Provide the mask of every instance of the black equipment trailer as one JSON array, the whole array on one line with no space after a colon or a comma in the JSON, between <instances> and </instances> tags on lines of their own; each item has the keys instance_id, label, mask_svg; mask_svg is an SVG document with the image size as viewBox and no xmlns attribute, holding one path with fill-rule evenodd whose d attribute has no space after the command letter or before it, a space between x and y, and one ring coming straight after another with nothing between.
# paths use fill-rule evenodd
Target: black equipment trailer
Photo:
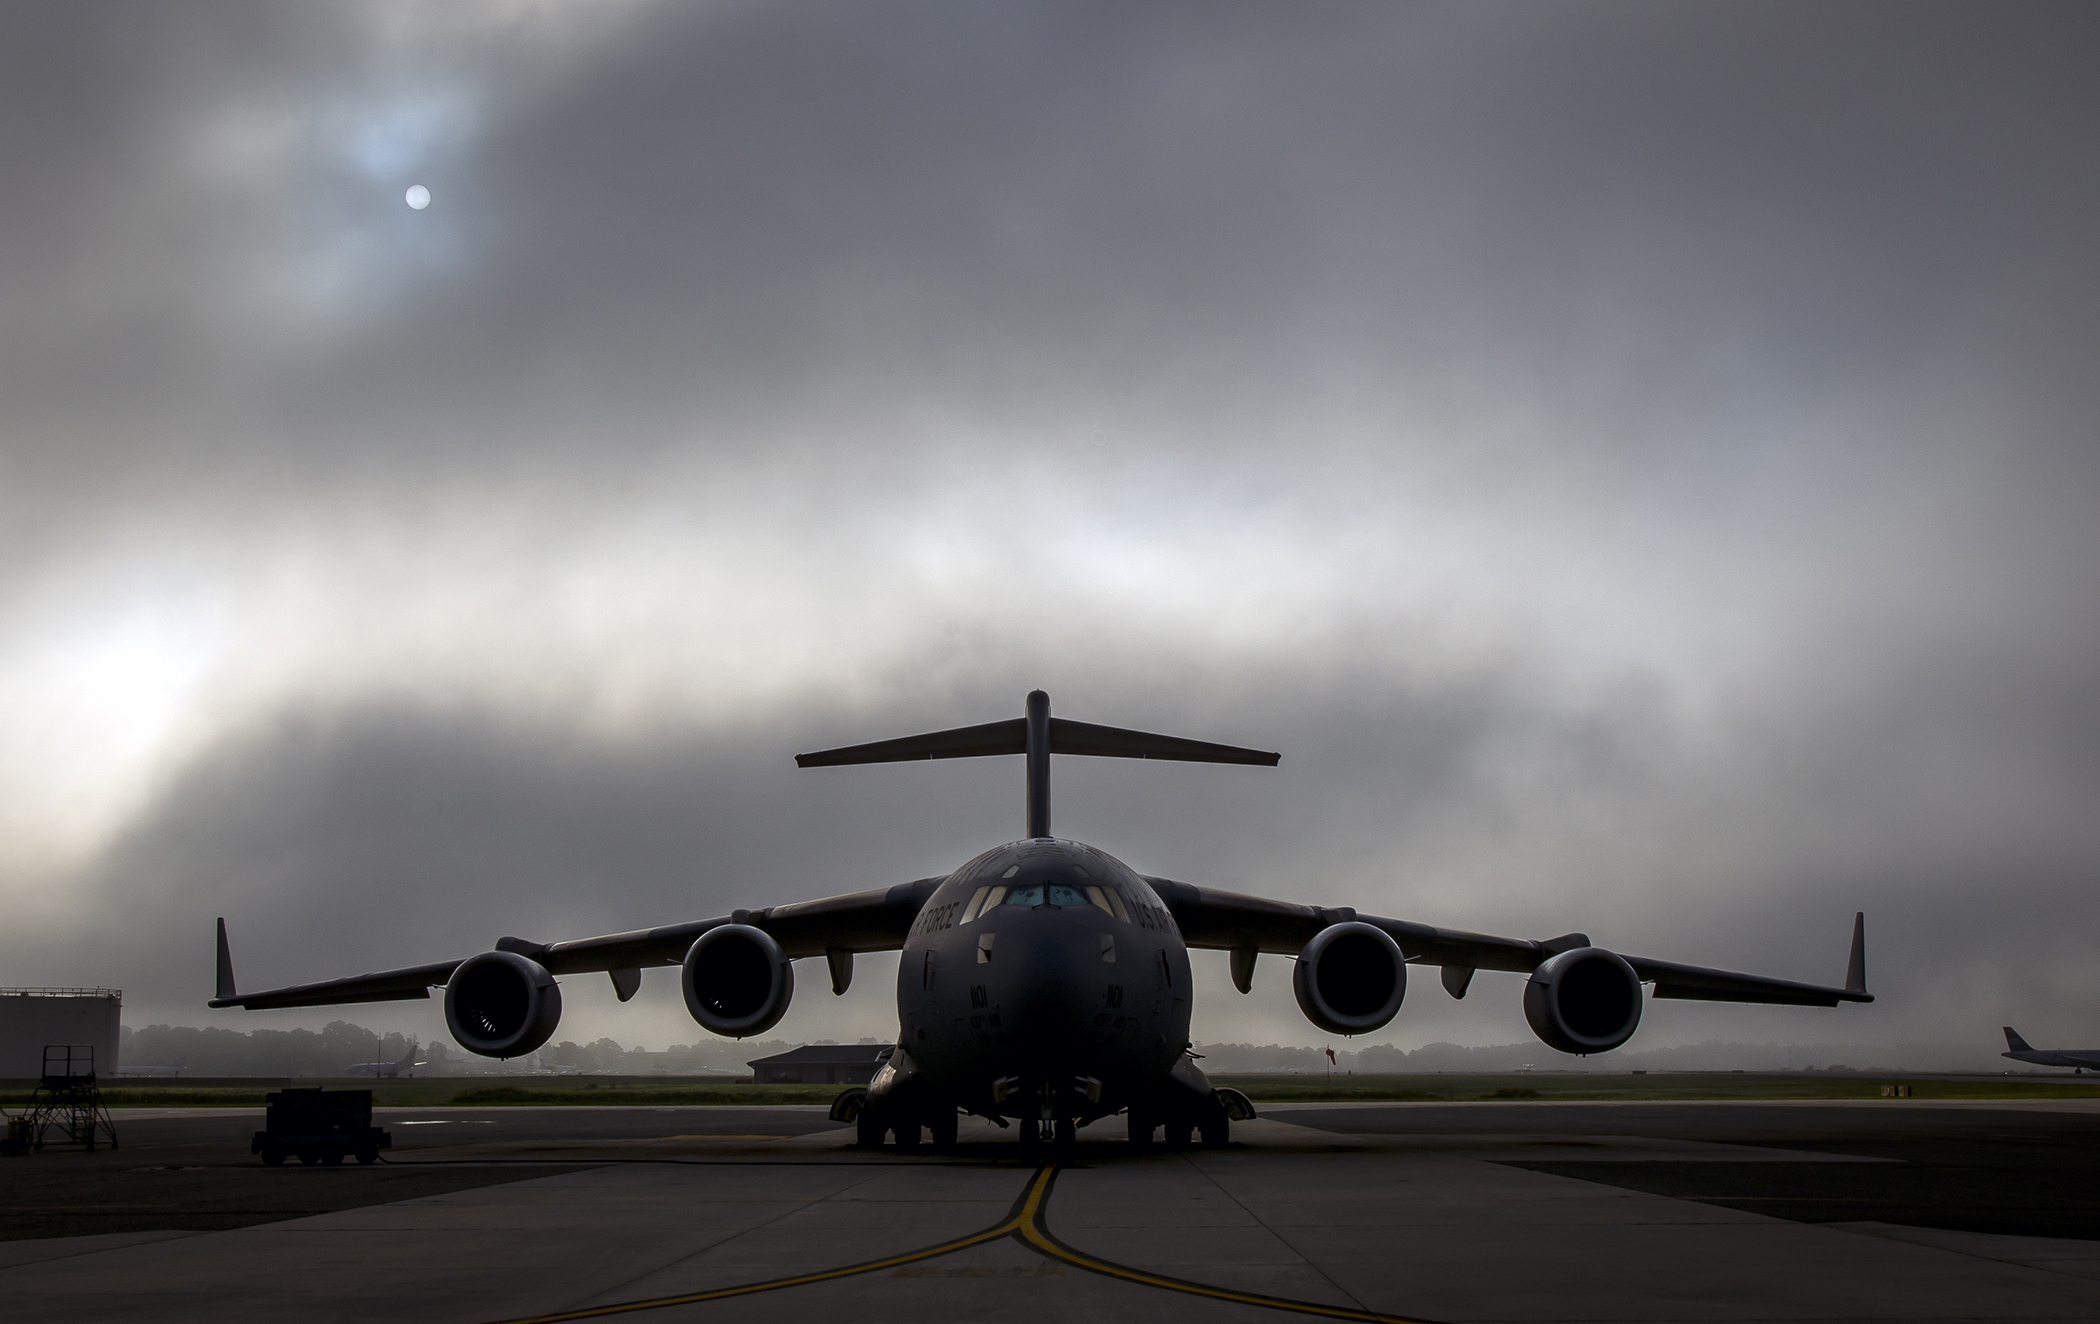
<instances>
[{"instance_id":1,"label":"black equipment trailer","mask_svg":"<svg viewBox=\"0 0 2100 1324\"><path fill-rule=\"evenodd\" d=\"M339 1165L346 1156L354 1155L361 1165L376 1162L379 1150L392 1148L389 1132L371 1125L371 1090L284 1089L266 1096L266 1129L253 1134L250 1153L259 1154L266 1165L280 1166L287 1156L296 1155L302 1163Z\"/></svg>"}]
</instances>

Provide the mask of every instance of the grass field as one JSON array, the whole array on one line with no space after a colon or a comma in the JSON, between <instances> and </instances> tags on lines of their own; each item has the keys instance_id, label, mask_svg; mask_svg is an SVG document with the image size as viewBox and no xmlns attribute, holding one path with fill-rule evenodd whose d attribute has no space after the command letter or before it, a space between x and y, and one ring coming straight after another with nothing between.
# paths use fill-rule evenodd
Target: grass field
<instances>
[{"instance_id":1,"label":"grass field","mask_svg":"<svg viewBox=\"0 0 2100 1324\"><path fill-rule=\"evenodd\" d=\"M222 1080L188 1083L180 1079L130 1080L101 1092L108 1107L262 1107L265 1095L285 1086L371 1089L375 1105L415 1107L529 1105L629 1106L828 1104L846 1087L835 1085L755 1085L747 1079L715 1077L439 1077L391 1081L362 1078L319 1078L249 1083ZM0 1104L16 1109L28 1103L28 1088L18 1085L0 1092Z\"/></svg>"},{"instance_id":2,"label":"grass field","mask_svg":"<svg viewBox=\"0 0 2100 1324\"><path fill-rule=\"evenodd\" d=\"M1303 1075L1213 1075L1213 1083L1240 1088L1256 1101L1296 1102L1337 1101L1620 1100L1624 1101L1842 1099L1880 1098L1883 1085L1908 1084L1916 1099L2100 1098L2100 1078L2023 1076L2000 1077L1808 1072L1757 1073L1679 1072L1640 1074L1573 1072L1481 1074L1439 1073L1319 1077Z\"/></svg>"},{"instance_id":3,"label":"grass field","mask_svg":"<svg viewBox=\"0 0 2100 1324\"><path fill-rule=\"evenodd\" d=\"M2100 1077L2040 1076L1963 1076L1813 1072L1612 1074L1577 1071L1488 1074L1432 1073L1344 1076L1218 1074L1213 1082L1243 1090L1256 1101L1290 1102L1347 1101L1616 1100L1620 1101L1842 1099L1878 1099L1885 1084L1908 1084L1915 1099L2100 1098ZM718 1077L455 1077L386 1081L347 1078L302 1080L297 1085L372 1089L375 1105L412 1107L533 1105L626 1106L829 1104L845 1085L764 1085ZM257 1107L281 1082L185 1081L127 1081L102 1093L109 1107ZM0 1104L20 1109L29 1099L26 1082L0 1087Z\"/></svg>"}]
</instances>

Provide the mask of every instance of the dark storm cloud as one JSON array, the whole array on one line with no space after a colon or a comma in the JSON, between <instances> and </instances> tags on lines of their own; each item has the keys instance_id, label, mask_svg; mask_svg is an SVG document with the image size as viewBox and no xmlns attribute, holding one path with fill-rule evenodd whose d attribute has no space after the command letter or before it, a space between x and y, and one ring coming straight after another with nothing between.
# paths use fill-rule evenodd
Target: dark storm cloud
<instances>
[{"instance_id":1,"label":"dark storm cloud","mask_svg":"<svg viewBox=\"0 0 2100 1324\"><path fill-rule=\"evenodd\" d=\"M328 451L499 454L588 431L613 452L689 433L694 409L727 433L812 410L829 423L949 400L968 412L1076 406L1234 448L1268 439L1216 436L1216 422L1340 388L1467 407L1489 392L1550 399L1594 444L1662 446L1682 409L1755 393L1841 390L1938 348L2011 297L2018 360L2072 336L2090 348L2093 273L2080 257L2097 198L2078 156L2084 85L2078 11L1854 6L1528 9L1335 6L1311 12L1239 7L901 7L668 8L614 17L590 40L495 30L389 42L355 8L287 14L264 7L95 17L68 6L16 39L13 247L31 297L10 300L16 410L172 424L191 447ZM324 259L347 268L311 328L252 311ZM436 173L437 207L415 216L397 201L417 169ZM394 135L402 161L369 146Z\"/></svg>"},{"instance_id":2,"label":"dark storm cloud","mask_svg":"<svg viewBox=\"0 0 2100 1324\"><path fill-rule=\"evenodd\" d=\"M1678 1037L1973 1037L2020 1005L2091 999L2081 895L2096 869L2092 491L2100 296L2092 11L2077 5L1327 6L374 6L16 6L0 41L0 456L10 568L0 575L0 717L60 752L92 747L79 798L112 804L72 857L0 860L9 887L64 899L5 953L61 983L115 916L153 917L114 975L155 1005L179 1006L206 917L231 911L289 978L462 952L507 930L548 938L938 872L1013 829L1013 779L964 767L790 777L794 749L1002 716L1036 683L1074 716L1283 748L1281 774L1060 764L1060 822L1151 871L1538 937L1576 926L1656 954L1828 979L1852 909L1875 914L1879 1021L1659 1007L1651 1023ZM34 714L134 599L181 606L146 671L202 674L100 744ZM1423 1036L1516 1039L1515 1008L1417 993ZM1288 1038L1294 1018L1273 974L1236 1014ZM0 784L56 796L33 761Z\"/></svg>"}]
</instances>

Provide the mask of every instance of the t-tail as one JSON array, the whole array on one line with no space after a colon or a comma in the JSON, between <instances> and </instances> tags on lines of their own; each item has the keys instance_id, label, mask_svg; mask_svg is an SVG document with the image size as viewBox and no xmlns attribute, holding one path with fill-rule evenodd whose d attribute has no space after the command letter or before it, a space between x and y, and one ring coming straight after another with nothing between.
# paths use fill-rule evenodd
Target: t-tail
<instances>
[{"instance_id":1,"label":"t-tail","mask_svg":"<svg viewBox=\"0 0 2100 1324\"><path fill-rule=\"evenodd\" d=\"M1050 837L1049 755L1056 754L1269 766L1278 766L1280 754L1134 730L1095 725L1052 717L1048 693L1038 690L1027 695L1024 717L799 755L796 766L804 768L856 764L1018 754L1026 755L1026 836L1037 839Z\"/></svg>"}]
</instances>

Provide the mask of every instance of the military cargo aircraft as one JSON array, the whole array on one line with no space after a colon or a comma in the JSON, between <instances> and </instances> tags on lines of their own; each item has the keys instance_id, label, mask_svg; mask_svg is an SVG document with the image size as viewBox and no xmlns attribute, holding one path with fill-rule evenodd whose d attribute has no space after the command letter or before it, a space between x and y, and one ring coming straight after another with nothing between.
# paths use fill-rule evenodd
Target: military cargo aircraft
<instances>
[{"instance_id":1,"label":"military cargo aircraft","mask_svg":"<svg viewBox=\"0 0 2100 1324\"><path fill-rule=\"evenodd\" d=\"M1566 1054L1596 1054L1624 1045L1641 1021L1644 983L1660 998L1814 1006L1873 1001L1865 987L1863 916L1856 916L1846 985L1831 988L1617 953L1576 932L1544 940L1505 938L1212 889L1140 874L1101 850L1051 834L1049 775L1052 754L1277 766L1279 754L1054 718L1047 694L1032 692L1020 718L797 756L800 768L1021 753L1026 767L1026 837L988 850L946 876L637 931L546 944L507 936L476 956L255 993L236 991L223 918L219 923L216 1007L281 1008L426 998L441 985L448 1028L463 1049L495 1059L527 1055L551 1038L563 1010L558 975L606 971L621 1001L632 998L647 967L677 967L688 1011L709 1032L738 1038L763 1034L783 1017L793 996L795 959L824 957L834 994L846 993L857 953L899 950L899 1041L867 1091L835 1116L856 1123L861 1144L953 1145L963 1113L1018 1126L1022 1143L1069 1142L1079 1126L1123 1113L1132 1144L1225 1143L1233 1115L1252 1115L1242 1096L1214 1089L1190 1054L1191 948L1227 951L1235 987L1248 992L1260 953L1292 956L1294 996L1311 1023L1332 1034L1361 1035L1384 1028L1401 1008L1410 964L1438 967L1445 992L1462 999L1479 969L1525 974L1523 1013L1542 1042Z\"/></svg>"},{"instance_id":2,"label":"military cargo aircraft","mask_svg":"<svg viewBox=\"0 0 2100 1324\"><path fill-rule=\"evenodd\" d=\"M2025 1063L2073 1068L2075 1072L2087 1069L2100 1069L2100 1050L2038 1050L2033 1048L2010 1026L2003 1027L2009 1050L2000 1056Z\"/></svg>"}]
</instances>

